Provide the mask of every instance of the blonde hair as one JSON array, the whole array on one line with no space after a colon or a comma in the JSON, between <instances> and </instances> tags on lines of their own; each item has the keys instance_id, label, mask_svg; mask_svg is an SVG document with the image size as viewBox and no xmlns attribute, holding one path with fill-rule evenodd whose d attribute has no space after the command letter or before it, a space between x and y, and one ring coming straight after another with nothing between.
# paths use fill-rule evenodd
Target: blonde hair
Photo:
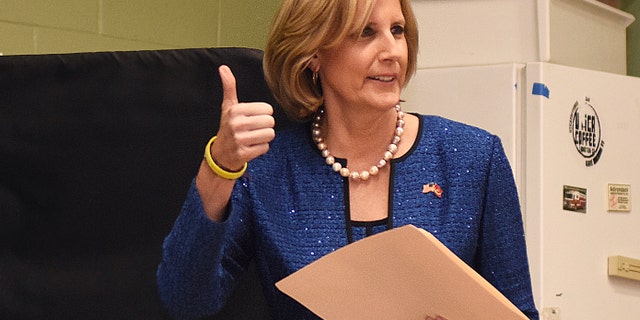
<instances>
[{"instance_id":1,"label":"blonde hair","mask_svg":"<svg viewBox=\"0 0 640 320\"><path fill-rule=\"evenodd\" d=\"M285 0L274 19L268 38L264 58L265 79L276 99L291 118L298 121L305 121L315 114L324 101L320 87L313 80L313 73L308 67L315 54L321 49L330 48L338 44L347 37L361 32L365 28L374 4L375 0ZM418 44L418 28L409 0L399 0L405 20L405 37L408 49L408 63L405 85L416 71ZM360 17L356 16L357 1L364 1L365 14Z\"/></svg>"}]
</instances>

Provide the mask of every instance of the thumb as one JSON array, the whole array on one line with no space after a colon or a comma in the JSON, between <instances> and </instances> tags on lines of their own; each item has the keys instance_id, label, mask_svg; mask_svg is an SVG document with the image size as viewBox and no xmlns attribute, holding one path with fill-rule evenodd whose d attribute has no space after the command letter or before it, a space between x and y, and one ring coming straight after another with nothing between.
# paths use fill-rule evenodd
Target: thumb
<instances>
[{"instance_id":1,"label":"thumb","mask_svg":"<svg viewBox=\"0 0 640 320\"><path fill-rule=\"evenodd\" d=\"M236 84L236 80L230 68L226 65L222 65L218 69L222 84L223 94L222 107L226 107L237 104L238 102Z\"/></svg>"}]
</instances>

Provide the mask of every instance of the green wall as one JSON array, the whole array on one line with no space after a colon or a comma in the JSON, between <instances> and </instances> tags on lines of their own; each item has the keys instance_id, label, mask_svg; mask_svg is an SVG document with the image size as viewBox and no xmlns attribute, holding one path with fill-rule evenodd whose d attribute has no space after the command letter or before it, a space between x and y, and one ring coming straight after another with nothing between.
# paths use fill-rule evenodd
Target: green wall
<instances>
[{"instance_id":1,"label":"green wall","mask_svg":"<svg viewBox=\"0 0 640 320\"><path fill-rule=\"evenodd\" d=\"M282 0L63 0L0 0L0 52L5 55L59 53L90 51L109 51L222 46L241 46L263 48L271 18Z\"/></svg>"},{"instance_id":2,"label":"green wall","mask_svg":"<svg viewBox=\"0 0 640 320\"><path fill-rule=\"evenodd\" d=\"M240 46L264 48L268 31L271 21L277 10L282 2L281 0L228 0L222 1L221 12L221 31L218 38L220 46Z\"/></svg>"},{"instance_id":3,"label":"green wall","mask_svg":"<svg viewBox=\"0 0 640 320\"><path fill-rule=\"evenodd\" d=\"M631 24L627 30L627 73L633 76L640 77L640 1L634 0L627 0L622 2L621 8L626 11L632 14L636 17L636 21Z\"/></svg>"}]
</instances>

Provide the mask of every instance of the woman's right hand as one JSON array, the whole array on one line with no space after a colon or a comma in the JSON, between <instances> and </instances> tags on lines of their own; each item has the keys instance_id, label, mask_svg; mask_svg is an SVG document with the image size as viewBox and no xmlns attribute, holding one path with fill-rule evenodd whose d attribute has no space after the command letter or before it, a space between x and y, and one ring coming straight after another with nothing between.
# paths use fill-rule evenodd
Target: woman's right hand
<instances>
[{"instance_id":1,"label":"woman's right hand","mask_svg":"<svg viewBox=\"0 0 640 320\"><path fill-rule=\"evenodd\" d=\"M216 140L211 147L212 157L218 165L230 171L239 171L246 163L267 152L269 148L269 143L275 138L275 120L273 116L273 107L267 103L261 102L239 103L237 97L236 80L229 66L223 65L219 69L223 90L220 124Z\"/></svg>"},{"instance_id":2,"label":"woman's right hand","mask_svg":"<svg viewBox=\"0 0 640 320\"><path fill-rule=\"evenodd\" d=\"M218 166L228 171L240 171L246 163L267 152L269 148L269 143L275 138L275 120L273 116L273 106L262 102L239 103L237 97L236 80L229 67L223 65L219 69L223 90L223 96L220 122L216 140L212 144L210 150L212 158ZM196 185L202 201L206 215L213 221L220 222L226 219L225 213L235 182L217 175L209 166L206 160L203 160L196 178Z\"/></svg>"}]
</instances>

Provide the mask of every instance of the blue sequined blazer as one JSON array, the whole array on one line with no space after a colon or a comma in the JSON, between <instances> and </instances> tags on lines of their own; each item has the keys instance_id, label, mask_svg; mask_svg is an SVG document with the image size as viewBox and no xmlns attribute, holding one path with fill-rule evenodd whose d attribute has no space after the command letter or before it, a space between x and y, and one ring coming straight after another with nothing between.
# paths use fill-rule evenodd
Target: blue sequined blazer
<instances>
[{"instance_id":1,"label":"blue sequined blazer","mask_svg":"<svg viewBox=\"0 0 640 320\"><path fill-rule=\"evenodd\" d=\"M499 138L483 130L439 117L421 116L418 136L411 150L403 156L391 161L391 173L388 223L365 225L350 223L348 207L348 179L344 179L327 165L311 139L309 125L305 124L278 133L268 153L250 162L247 172L236 183L229 208L229 217L224 223L214 223L205 216L201 200L193 182L182 211L163 246L163 258L158 269L159 294L166 306L179 318L196 318L219 311L251 260L255 256L267 300L274 319L317 319L314 315L275 288L274 283L322 256L346 245L351 237L355 242L370 233L378 233L388 228L411 224L429 231L491 283L532 319L538 318L532 295L520 206L512 172ZM443 192L423 192L428 185L439 187Z\"/></svg>"}]
</instances>

